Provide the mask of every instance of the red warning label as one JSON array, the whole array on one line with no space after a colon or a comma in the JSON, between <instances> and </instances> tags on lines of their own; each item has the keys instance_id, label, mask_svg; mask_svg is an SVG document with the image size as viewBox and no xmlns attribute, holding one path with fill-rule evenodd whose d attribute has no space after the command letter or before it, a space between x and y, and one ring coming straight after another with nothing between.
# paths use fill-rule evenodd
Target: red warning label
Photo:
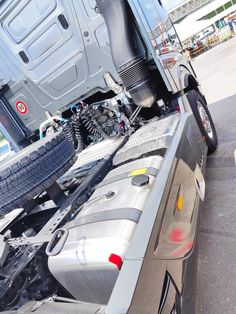
<instances>
[{"instance_id":1,"label":"red warning label","mask_svg":"<svg viewBox=\"0 0 236 314\"><path fill-rule=\"evenodd\" d=\"M28 108L24 102L22 101L17 101L16 103L16 107L17 111L21 114L27 114L28 110Z\"/></svg>"}]
</instances>

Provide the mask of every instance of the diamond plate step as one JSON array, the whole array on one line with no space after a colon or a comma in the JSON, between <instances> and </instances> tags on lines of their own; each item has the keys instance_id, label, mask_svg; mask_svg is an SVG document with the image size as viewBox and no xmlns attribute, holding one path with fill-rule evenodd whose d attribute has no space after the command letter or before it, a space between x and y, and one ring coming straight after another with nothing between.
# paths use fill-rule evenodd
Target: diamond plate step
<instances>
[{"instance_id":1,"label":"diamond plate step","mask_svg":"<svg viewBox=\"0 0 236 314\"><path fill-rule=\"evenodd\" d=\"M118 139L110 140L105 140L100 143L91 146L84 150L80 153L78 154L78 158L76 162L70 170L76 169L84 166L85 165L98 160L102 159L115 153L116 149L117 150L124 140L124 138L116 138Z\"/></svg>"},{"instance_id":2,"label":"diamond plate step","mask_svg":"<svg viewBox=\"0 0 236 314\"><path fill-rule=\"evenodd\" d=\"M113 160L113 165L118 165L125 162L129 160L140 158L141 156L157 150L167 149L171 142L179 121L179 115L181 114L177 113L158 120L156 119L150 122L146 125L141 128L135 133L133 134L123 148L121 148L115 156Z\"/></svg>"}]
</instances>

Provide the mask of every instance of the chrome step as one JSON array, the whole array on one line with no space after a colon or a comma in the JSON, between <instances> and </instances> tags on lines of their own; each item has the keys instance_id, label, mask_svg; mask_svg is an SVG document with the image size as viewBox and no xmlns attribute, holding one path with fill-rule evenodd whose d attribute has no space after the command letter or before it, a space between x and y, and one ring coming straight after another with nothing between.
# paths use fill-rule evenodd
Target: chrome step
<instances>
[{"instance_id":1,"label":"chrome step","mask_svg":"<svg viewBox=\"0 0 236 314\"><path fill-rule=\"evenodd\" d=\"M146 154L159 150L167 149L171 142L179 121L179 112L161 119L156 119L150 122L146 125L141 128L131 136L127 143L118 151L113 160L113 165L119 165L127 161L139 158Z\"/></svg>"}]
</instances>

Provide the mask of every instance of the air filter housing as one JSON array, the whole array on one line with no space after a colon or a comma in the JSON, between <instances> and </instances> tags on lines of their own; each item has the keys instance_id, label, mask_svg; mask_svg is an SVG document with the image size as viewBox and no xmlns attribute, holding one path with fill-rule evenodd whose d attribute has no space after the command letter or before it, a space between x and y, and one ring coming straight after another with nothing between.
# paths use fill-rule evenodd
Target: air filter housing
<instances>
[{"instance_id":1,"label":"air filter housing","mask_svg":"<svg viewBox=\"0 0 236 314\"><path fill-rule=\"evenodd\" d=\"M97 5L105 20L109 35L113 60L117 71L121 78L125 87L130 94L136 104L137 105L143 107L151 107L155 102L157 97L156 92L152 84L150 75L144 60L142 57L142 53L138 41L137 31L135 30L133 17L130 13L127 1L117 0L96 0Z\"/></svg>"}]
</instances>

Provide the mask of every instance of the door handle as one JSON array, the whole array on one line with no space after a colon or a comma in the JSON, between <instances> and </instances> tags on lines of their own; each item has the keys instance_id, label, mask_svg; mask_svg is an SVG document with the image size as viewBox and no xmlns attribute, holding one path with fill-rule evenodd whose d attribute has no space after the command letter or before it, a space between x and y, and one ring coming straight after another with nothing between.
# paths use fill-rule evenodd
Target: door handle
<instances>
[{"instance_id":1,"label":"door handle","mask_svg":"<svg viewBox=\"0 0 236 314\"><path fill-rule=\"evenodd\" d=\"M58 17L58 19L63 28L64 29L68 29L69 25L69 24L65 16L63 15L65 14L60 14Z\"/></svg>"}]
</instances>

